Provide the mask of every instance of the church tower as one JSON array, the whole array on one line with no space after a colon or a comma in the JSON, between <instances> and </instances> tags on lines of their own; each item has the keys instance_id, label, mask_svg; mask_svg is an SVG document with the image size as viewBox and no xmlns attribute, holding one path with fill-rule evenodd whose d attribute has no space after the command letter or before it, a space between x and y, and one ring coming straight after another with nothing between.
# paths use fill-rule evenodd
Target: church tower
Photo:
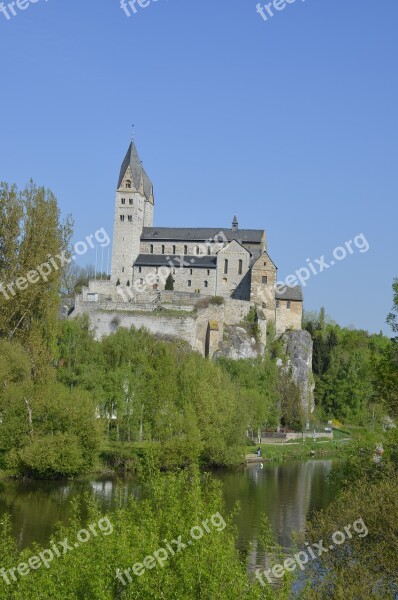
<instances>
[{"instance_id":1,"label":"church tower","mask_svg":"<svg viewBox=\"0 0 398 600\"><path fill-rule=\"evenodd\" d=\"M152 184L142 165L133 140L130 145L121 167L116 194L113 240L111 281L115 284L119 283L124 286L131 285L133 277L133 265L140 252L140 239L144 227L153 227L154 196Z\"/></svg>"}]
</instances>

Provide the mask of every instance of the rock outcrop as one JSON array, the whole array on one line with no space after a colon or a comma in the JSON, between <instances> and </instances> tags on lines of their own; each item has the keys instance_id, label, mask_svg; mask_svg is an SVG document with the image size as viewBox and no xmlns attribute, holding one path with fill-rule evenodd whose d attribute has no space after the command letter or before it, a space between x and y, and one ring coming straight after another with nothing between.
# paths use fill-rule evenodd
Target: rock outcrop
<instances>
[{"instance_id":1,"label":"rock outcrop","mask_svg":"<svg viewBox=\"0 0 398 600\"><path fill-rule=\"evenodd\" d=\"M314 393L315 385L312 370L313 342L310 333L306 331L290 331L283 334L282 339L284 343L284 349L287 357L287 361L282 368L291 373L292 378L300 390L302 407L306 415L310 415L314 410L315 406L314 401Z\"/></svg>"},{"instance_id":2,"label":"rock outcrop","mask_svg":"<svg viewBox=\"0 0 398 600\"><path fill-rule=\"evenodd\" d=\"M215 359L221 356L235 360L244 359L253 359L263 354L265 346L257 341L250 330L250 327L246 328L242 326L226 326L224 330L224 340L220 343L218 351L215 353L213 358Z\"/></svg>"}]
</instances>

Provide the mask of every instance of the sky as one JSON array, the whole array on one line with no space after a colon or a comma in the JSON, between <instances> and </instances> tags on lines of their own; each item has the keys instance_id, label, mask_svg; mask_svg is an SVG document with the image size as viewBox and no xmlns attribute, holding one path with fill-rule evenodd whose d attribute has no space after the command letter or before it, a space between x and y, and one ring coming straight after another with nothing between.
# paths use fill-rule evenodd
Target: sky
<instances>
[{"instance_id":1,"label":"sky","mask_svg":"<svg viewBox=\"0 0 398 600\"><path fill-rule=\"evenodd\" d=\"M257 0L142 0L123 10L119 0L17 0L24 9L5 5L0 15L1 91L0 180L23 186L31 178L54 191L63 214L72 213L75 222L74 241L79 241L101 228L112 234L115 192L120 166L130 141L133 123L138 152L155 188L155 225L229 228L236 212L241 228L266 229L269 254L278 267L279 281L298 271L304 282L305 310L318 310L322 305L338 324L391 334L384 320L392 305L392 280L397 277L398 159L397 0L350 0L297 0L289 3L278 0L262 11L267 20L256 10ZM82 264L95 262L93 249L80 259ZM307 279L310 261L314 268Z\"/></svg>"}]
</instances>

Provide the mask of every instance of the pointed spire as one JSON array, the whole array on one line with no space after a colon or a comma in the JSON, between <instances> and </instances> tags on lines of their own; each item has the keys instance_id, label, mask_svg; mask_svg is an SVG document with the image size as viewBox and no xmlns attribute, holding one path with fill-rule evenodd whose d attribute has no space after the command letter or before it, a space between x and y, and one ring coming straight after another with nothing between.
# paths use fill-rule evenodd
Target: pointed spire
<instances>
[{"instance_id":1,"label":"pointed spire","mask_svg":"<svg viewBox=\"0 0 398 600\"><path fill-rule=\"evenodd\" d=\"M153 202L153 187L151 182L143 167L136 148L134 138L134 128L133 131L133 137L121 167L117 189L121 187L123 180L128 169L130 168L130 172L132 179L132 186L136 191L140 191L149 201Z\"/></svg>"},{"instance_id":2,"label":"pointed spire","mask_svg":"<svg viewBox=\"0 0 398 600\"><path fill-rule=\"evenodd\" d=\"M232 230L237 231L239 227L238 219L236 214L235 213L234 218L232 224Z\"/></svg>"}]
</instances>

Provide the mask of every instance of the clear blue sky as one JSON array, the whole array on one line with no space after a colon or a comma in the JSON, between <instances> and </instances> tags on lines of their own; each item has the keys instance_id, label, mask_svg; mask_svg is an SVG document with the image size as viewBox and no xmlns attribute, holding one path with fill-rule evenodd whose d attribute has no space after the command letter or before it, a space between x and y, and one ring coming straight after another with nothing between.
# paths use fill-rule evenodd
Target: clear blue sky
<instances>
[{"instance_id":1,"label":"clear blue sky","mask_svg":"<svg viewBox=\"0 0 398 600\"><path fill-rule=\"evenodd\" d=\"M266 228L270 254L278 266L280 279L306 265L306 259L329 258L333 249L363 232L370 245L367 253L356 252L310 280L304 291L307 310L324 307L342 326L351 324L377 333L383 327L392 302L391 282L397 272L397 186L398 130L397 37L398 0L317 0L295 1L266 22L256 12L256 0L157 0L128 19L117 0L39 0L8 20L0 12L1 88L0 179L22 185L30 178L54 190L64 214L71 212L75 220L75 242L104 226L111 234L116 180L135 123L137 148L156 189L155 225L229 227L236 211L242 228ZM92 253L83 259L93 263Z\"/></svg>"}]
</instances>

